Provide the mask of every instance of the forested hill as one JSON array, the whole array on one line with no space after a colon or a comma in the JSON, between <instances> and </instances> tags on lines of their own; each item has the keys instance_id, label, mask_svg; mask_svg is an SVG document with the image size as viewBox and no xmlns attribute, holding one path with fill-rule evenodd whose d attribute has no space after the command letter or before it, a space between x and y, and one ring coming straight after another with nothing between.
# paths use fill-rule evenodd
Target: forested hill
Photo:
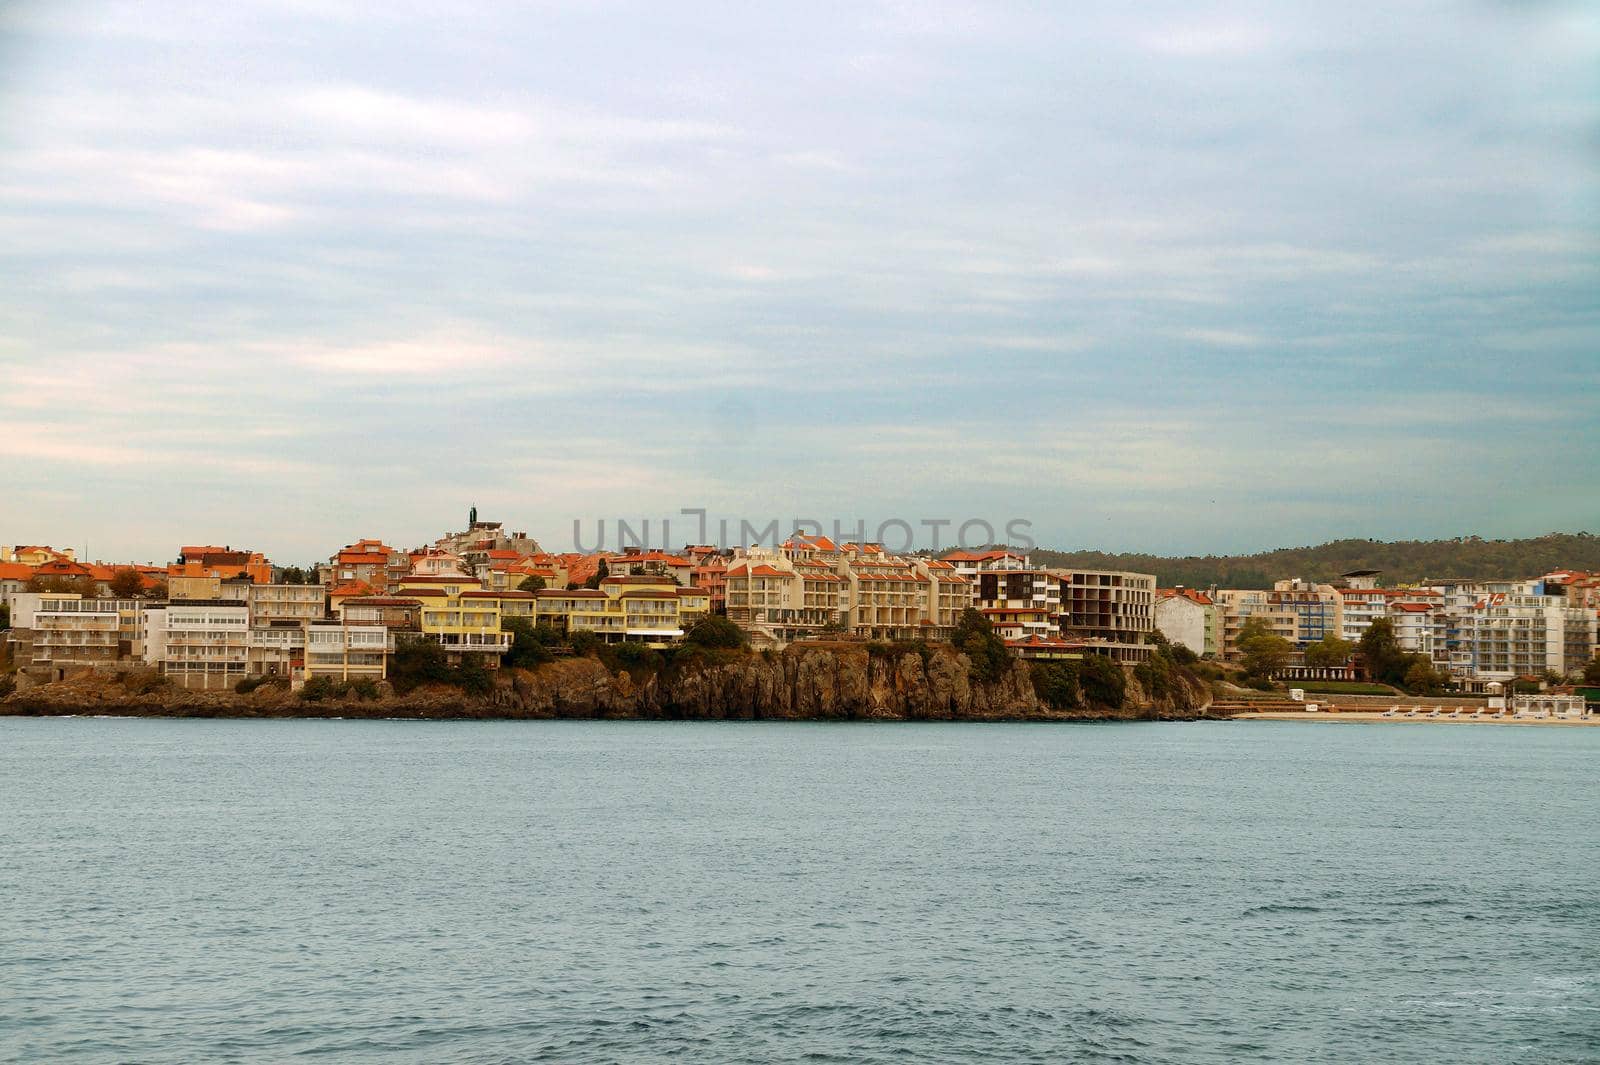
<instances>
[{"instance_id":1,"label":"forested hill","mask_svg":"<svg viewBox=\"0 0 1600 1065\"><path fill-rule=\"evenodd\" d=\"M1515 540L1487 540L1476 537L1429 541L1340 540L1312 547L1284 548L1255 554L1231 556L1162 557L1148 554L1037 550L1030 553L1035 565L1127 570L1156 574L1161 587L1183 584L1190 587L1270 588L1275 580L1296 577L1325 582L1354 569L1382 570L1380 582L1390 586L1418 581L1426 577L1534 577L1555 569L1600 570L1600 537L1587 533L1555 533L1535 538Z\"/></svg>"}]
</instances>

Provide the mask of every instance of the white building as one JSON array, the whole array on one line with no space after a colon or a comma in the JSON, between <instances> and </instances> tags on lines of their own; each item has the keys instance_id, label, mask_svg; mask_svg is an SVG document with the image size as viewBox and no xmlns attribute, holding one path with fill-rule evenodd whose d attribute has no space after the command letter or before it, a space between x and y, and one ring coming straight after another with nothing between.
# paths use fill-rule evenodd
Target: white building
<instances>
[{"instance_id":1,"label":"white building","mask_svg":"<svg viewBox=\"0 0 1600 1065\"><path fill-rule=\"evenodd\" d=\"M1216 655L1220 651L1222 614L1219 608L1207 594L1191 589L1158 589L1154 610L1155 626L1171 644L1185 646L1198 656Z\"/></svg>"},{"instance_id":2,"label":"white building","mask_svg":"<svg viewBox=\"0 0 1600 1065\"><path fill-rule=\"evenodd\" d=\"M249 608L244 602L233 600L180 600L146 609L145 661L157 666L174 683L187 688L206 690L231 688L247 674L249 655Z\"/></svg>"}]
</instances>

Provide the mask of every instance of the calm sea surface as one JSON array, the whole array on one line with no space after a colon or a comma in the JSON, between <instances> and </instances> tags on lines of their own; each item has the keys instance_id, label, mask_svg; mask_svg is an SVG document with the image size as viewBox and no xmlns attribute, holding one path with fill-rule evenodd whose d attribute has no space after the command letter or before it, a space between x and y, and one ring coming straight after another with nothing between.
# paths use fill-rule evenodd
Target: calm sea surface
<instances>
[{"instance_id":1,"label":"calm sea surface","mask_svg":"<svg viewBox=\"0 0 1600 1065\"><path fill-rule=\"evenodd\" d=\"M1600 730L1286 723L1065 725L232 722L0 719L0 1060L54 1062L406 1061L411 1062L910 1062L1596 1062L1600 1051Z\"/></svg>"}]
</instances>

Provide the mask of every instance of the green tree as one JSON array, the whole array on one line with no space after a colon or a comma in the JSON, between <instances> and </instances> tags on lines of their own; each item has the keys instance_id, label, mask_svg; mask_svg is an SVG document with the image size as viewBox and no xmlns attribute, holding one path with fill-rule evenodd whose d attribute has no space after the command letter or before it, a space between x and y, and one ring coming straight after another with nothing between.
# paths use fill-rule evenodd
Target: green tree
<instances>
[{"instance_id":1,"label":"green tree","mask_svg":"<svg viewBox=\"0 0 1600 1065\"><path fill-rule=\"evenodd\" d=\"M111 595L120 599L138 598L144 595L145 585L142 575L133 567L123 567L115 570L111 579L108 583L108 589Z\"/></svg>"},{"instance_id":2,"label":"green tree","mask_svg":"<svg viewBox=\"0 0 1600 1065\"><path fill-rule=\"evenodd\" d=\"M589 656L597 652L603 645L601 640L594 632L587 629L580 629L569 632L568 643L574 655L581 656Z\"/></svg>"},{"instance_id":3,"label":"green tree","mask_svg":"<svg viewBox=\"0 0 1600 1065\"><path fill-rule=\"evenodd\" d=\"M535 593L546 588L546 583L543 577L535 574L528 576L519 583L518 590L522 591Z\"/></svg>"},{"instance_id":4,"label":"green tree","mask_svg":"<svg viewBox=\"0 0 1600 1065\"><path fill-rule=\"evenodd\" d=\"M1250 617L1243 625L1236 642L1241 656L1241 662L1248 677L1264 680L1269 679L1285 667L1293 650L1292 644L1287 639L1273 633L1264 620Z\"/></svg>"},{"instance_id":5,"label":"green tree","mask_svg":"<svg viewBox=\"0 0 1600 1065\"><path fill-rule=\"evenodd\" d=\"M399 637L390 674L396 687L405 690L427 683L450 684L453 678L445 652L437 642L420 635Z\"/></svg>"},{"instance_id":6,"label":"green tree","mask_svg":"<svg viewBox=\"0 0 1600 1065\"><path fill-rule=\"evenodd\" d=\"M1396 686L1404 686L1406 673L1411 664L1409 657L1400 646L1394 634L1392 623L1388 618L1374 619L1363 634L1358 644L1364 667L1369 678L1375 681Z\"/></svg>"},{"instance_id":7,"label":"green tree","mask_svg":"<svg viewBox=\"0 0 1600 1065\"><path fill-rule=\"evenodd\" d=\"M553 655L546 642L549 632L548 626L536 626L529 620L520 616L503 619L502 629L513 634L512 646L502 657L502 665L513 668L531 669L552 659Z\"/></svg>"},{"instance_id":8,"label":"green tree","mask_svg":"<svg viewBox=\"0 0 1600 1065\"><path fill-rule=\"evenodd\" d=\"M991 622L975 609L968 607L962 611L952 638L952 644L968 656L973 676L983 682L995 682L1010 668L1012 656L1003 639L994 633Z\"/></svg>"},{"instance_id":9,"label":"green tree","mask_svg":"<svg viewBox=\"0 0 1600 1065\"><path fill-rule=\"evenodd\" d=\"M1583 680L1586 685L1593 686L1600 686L1600 653L1583 668Z\"/></svg>"},{"instance_id":10,"label":"green tree","mask_svg":"<svg viewBox=\"0 0 1600 1065\"><path fill-rule=\"evenodd\" d=\"M598 563L595 573L583 583L583 588L591 590L598 589L602 581L609 576L609 567L607 562L603 557Z\"/></svg>"},{"instance_id":11,"label":"green tree","mask_svg":"<svg viewBox=\"0 0 1600 1065\"><path fill-rule=\"evenodd\" d=\"M1074 709L1081 706L1082 694L1075 665L1065 662L1035 660L1030 665L1030 677L1036 694L1050 708L1058 710Z\"/></svg>"},{"instance_id":12,"label":"green tree","mask_svg":"<svg viewBox=\"0 0 1600 1065\"><path fill-rule=\"evenodd\" d=\"M1403 685L1406 691L1419 695L1433 695L1442 690L1446 679L1434 667L1431 661L1424 655L1417 654L1408 656L1409 661L1403 679Z\"/></svg>"},{"instance_id":13,"label":"green tree","mask_svg":"<svg viewBox=\"0 0 1600 1065\"><path fill-rule=\"evenodd\" d=\"M1090 702L1112 708L1123 706L1127 684L1127 676L1122 667L1108 656L1097 654L1086 654L1080 661L1078 667L1078 680L1084 695Z\"/></svg>"},{"instance_id":14,"label":"green tree","mask_svg":"<svg viewBox=\"0 0 1600 1065\"><path fill-rule=\"evenodd\" d=\"M493 678L481 654L463 654L461 663L454 672L452 682L467 693L480 695L489 693L493 688Z\"/></svg>"},{"instance_id":15,"label":"green tree","mask_svg":"<svg viewBox=\"0 0 1600 1065\"><path fill-rule=\"evenodd\" d=\"M736 624L725 617L709 615L695 622L686 635L685 642L699 647L717 649L737 649L748 645L748 635Z\"/></svg>"},{"instance_id":16,"label":"green tree","mask_svg":"<svg viewBox=\"0 0 1600 1065\"><path fill-rule=\"evenodd\" d=\"M1338 668L1347 664L1356 647L1354 643L1330 634L1308 646L1305 651L1305 661L1308 666L1320 668Z\"/></svg>"}]
</instances>

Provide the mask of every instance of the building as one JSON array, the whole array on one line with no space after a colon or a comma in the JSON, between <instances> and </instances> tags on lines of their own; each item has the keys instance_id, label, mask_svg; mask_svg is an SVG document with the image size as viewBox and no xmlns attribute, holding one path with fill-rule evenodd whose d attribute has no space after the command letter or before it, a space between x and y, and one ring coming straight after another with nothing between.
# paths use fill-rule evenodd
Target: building
<instances>
[{"instance_id":1,"label":"building","mask_svg":"<svg viewBox=\"0 0 1600 1065\"><path fill-rule=\"evenodd\" d=\"M249 610L249 631L247 641L247 675L297 678L304 669L307 627L324 619L326 615L327 591L322 585L256 584L239 581L225 582L228 597L244 601Z\"/></svg>"},{"instance_id":2,"label":"building","mask_svg":"<svg viewBox=\"0 0 1600 1065\"><path fill-rule=\"evenodd\" d=\"M24 591L33 577L33 567L22 563L10 562L0 562L0 606L10 607L13 596Z\"/></svg>"},{"instance_id":3,"label":"building","mask_svg":"<svg viewBox=\"0 0 1600 1065\"><path fill-rule=\"evenodd\" d=\"M260 552L235 550L227 546L186 546L181 548L177 562L167 567L165 578L171 591L173 577L216 577L224 580L242 578L255 583L270 583L272 579L272 565Z\"/></svg>"},{"instance_id":4,"label":"building","mask_svg":"<svg viewBox=\"0 0 1600 1065\"><path fill-rule=\"evenodd\" d=\"M1173 589L1157 589L1154 610L1154 625L1171 644L1184 646L1200 657L1215 657L1220 652L1222 633L1222 612L1210 596L1197 590L1180 586Z\"/></svg>"},{"instance_id":5,"label":"building","mask_svg":"<svg viewBox=\"0 0 1600 1065\"><path fill-rule=\"evenodd\" d=\"M394 591L396 597L420 600L418 628L422 636L442 645L451 663L459 663L465 655L477 656L486 668L498 668L501 656L511 648L512 635L504 630L502 604L510 603L512 614L533 617L534 594L518 591L497 592L481 588L475 579L464 574L432 575L414 573L403 579Z\"/></svg>"},{"instance_id":6,"label":"building","mask_svg":"<svg viewBox=\"0 0 1600 1065\"><path fill-rule=\"evenodd\" d=\"M957 574L971 581L983 570L1003 570L1012 571L1032 569L1028 555L1005 548L997 548L976 551L960 550L949 551L941 557L942 561L950 563Z\"/></svg>"},{"instance_id":7,"label":"building","mask_svg":"<svg viewBox=\"0 0 1600 1065\"><path fill-rule=\"evenodd\" d=\"M374 539L361 539L342 548L330 557L328 564L318 568L321 583L331 586L363 584L372 589L375 594L383 594L394 584L411 572L412 567L410 554Z\"/></svg>"},{"instance_id":8,"label":"building","mask_svg":"<svg viewBox=\"0 0 1600 1065\"><path fill-rule=\"evenodd\" d=\"M19 545L14 547L8 546L0 546L0 563L16 563L34 568L56 560L75 561L75 551L71 548L59 550L39 545Z\"/></svg>"},{"instance_id":9,"label":"building","mask_svg":"<svg viewBox=\"0 0 1600 1065\"><path fill-rule=\"evenodd\" d=\"M387 663L395 648L395 640L385 626L377 624L345 624L331 622L311 624L306 628L303 677L308 681L322 677L342 681L362 679L381 680L387 676Z\"/></svg>"},{"instance_id":10,"label":"building","mask_svg":"<svg viewBox=\"0 0 1600 1065\"><path fill-rule=\"evenodd\" d=\"M139 601L89 598L69 593L21 593L17 595L13 603L12 628L6 633L14 666L31 677L43 681L59 680L84 669L112 669L123 655L124 609L137 618Z\"/></svg>"},{"instance_id":11,"label":"building","mask_svg":"<svg viewBox=\"0 0 1600 1065\"><path fill-rule=\"evenodd\" d=\"M709 595L702 589L681 587L670 575L631 575L604 578L597 589L548 589L535 593L535 622L548 624L569 635L585 631L605 643L637 642L660 648L679 643L689 628L709 612Z\"/></svg>"},{"instance_id":12,"label":"building","mask_svg":"<svg viewBox=\"0 0 1600 1065\"><path fill-rule=\"evenodd\" d=\"M543 553L539 544L525 532L506 533L501 522L480 520L475 506L469 509L467 529L447 534L435 542L434 549L447 554L457 555L472 564L486 561L489 552L497 550L510 550L523 557Z\"/></svg>"},{"instance_id":13,"label":"building","mask_svg":"<svg viewBox=\"0 0 1600 1065\"><path fill-rule=\"evenodd\" d=\"M1447 620L1448 669L1455 677L1474 684L1526 677L1537 678L1549 673L1564 676L1579 670L1594 657L1596 642L1596 613L1592 609L1572 606L1565 595L1544 595L1542 582L1475 582L1461 581L1436 584L1446 602Z\"/></svg>"},{"instance_id":14,"label":"building","mask_svg":"<svg viewBox=\"0 0 1600 1065\"><path fill-rule=\"evenodd\" d=\"M145 607L145 660L158 667L170 681L186 688L208 690L231 688L248 673L250 635L249 607L243 600L174 601Z\"/></svg>"},{"instance_id":15,"label":"building","mask_svg":"<svg viewBox=\"0 0 1600 1065\"><path fill-rule=\"evenodd\" d=\"M678 586L688 586L693 583L694 564L687 558L661 551L631 548L618 555L611 555L608 559L608 576L669 576Z\"/></svg>"},{"instance_id":16,"label":"building","mask_svg":"<svg viewBox=\"0 0 1600 1065\"><path fill-rule=\"evenodd\" d=\"M1124 664L1134 664L1148 660L1155 651L1148 639L1155 628L1155 575L1129 571L1107 571L1080 569L1051 569L1046 571L1059 581L1059 632L1064 639L1084 641L1095 651Z\"/></svg>"},{"instance_id":17,"label":"building","mask_svg":"<svg viewBox=\"0 0 1600 1065\"><path fill-rule=\"evenodd\" d=\"M1299 651L1330 635L1342 638L1344 601L1341 590L1326 584L1316 584L1295 578L1277 581L1272 590L1219 589L1212 595L1223 609L1222 654L1231 659L1239 657L1238 636L1245 623L1252 620L1263 622L1272 633L1286 639Z\"/></svg>"},{"instance_id":18,"label":"building","mask_svg":"<svg viewBox=\"0 0 1600 1065\"><path fill-rule=\"evenodd\" d=\"M340 620L346 625L382 625L392 633L399 631L420 631L421 599L402 596L351 597L343 600L337 612Z\"/></svg>"},{"instance_id":19,"label":"building","mask_svg":"<svg viewBox=\"0 0 1600 1065\"><path fill-rule=\"evenodd\" d=\"M249 607L252 626L282 623L306 624L324 619L327 614L327 591L322 585L264 584L253 584L240 588Z\"/></svg>"},{"instance_id":20,"label":"building","mask_svg":"<svg viewBox=\"0 0 1600 1065\"><path fill-rule=\"evenodd\" d=\"M1061 581L1058 577L1042 570L987 567L974 570L968 586L971 606L988 619L996 632L1009 642L1019 641L1036 636L1046 640L1060 635L1061 601ZM944 561L950 565L948 554Z\"/></svg>"}]
</instances>

